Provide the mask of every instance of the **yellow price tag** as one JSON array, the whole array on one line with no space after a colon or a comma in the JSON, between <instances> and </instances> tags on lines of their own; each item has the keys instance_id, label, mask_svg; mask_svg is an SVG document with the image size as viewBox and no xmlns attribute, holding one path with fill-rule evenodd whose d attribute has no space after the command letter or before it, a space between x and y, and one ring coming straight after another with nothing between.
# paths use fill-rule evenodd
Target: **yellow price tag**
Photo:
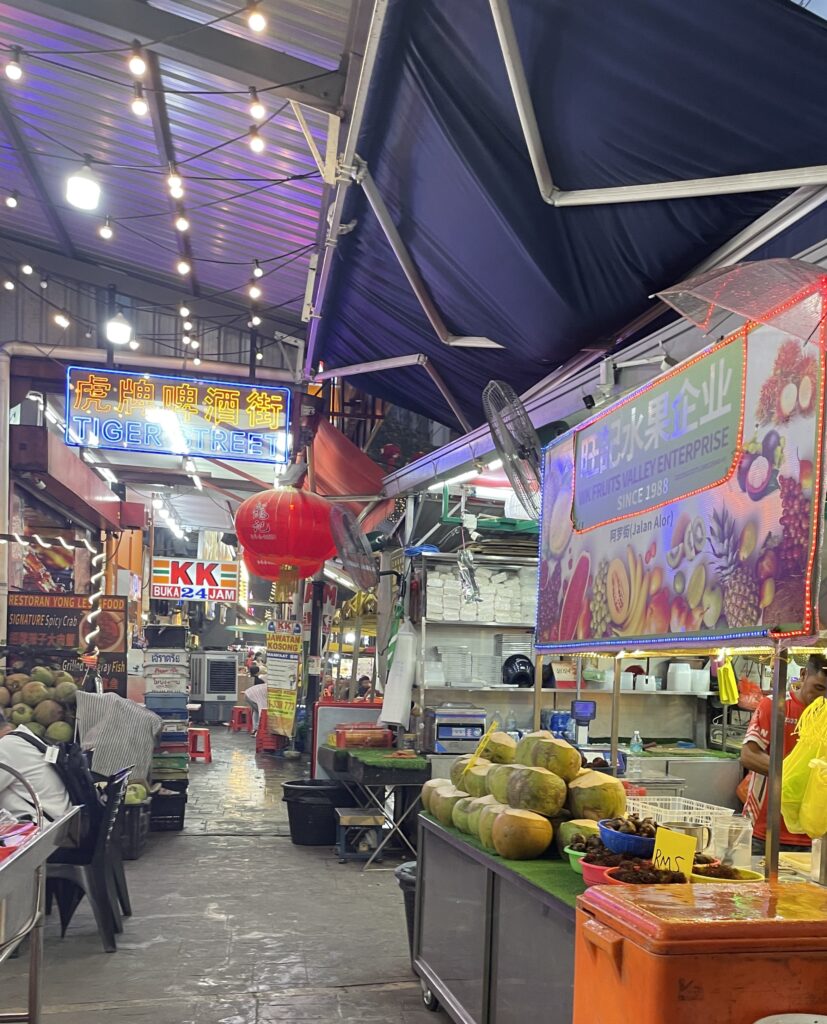
<instances>
[{"instance_id":1,"label":"yellow price tag","mask_svg":"<svg viewBox=\"0 0 827 1024\"><path fill-rule=\"evenodd\" d=\"M693 836L688 835L665 828L659 827L656 833L656 841L652 860L654 868L662 870L683 872L688 879L693 869L697 843L697 839Z\"/></svg>"}]
</instances>

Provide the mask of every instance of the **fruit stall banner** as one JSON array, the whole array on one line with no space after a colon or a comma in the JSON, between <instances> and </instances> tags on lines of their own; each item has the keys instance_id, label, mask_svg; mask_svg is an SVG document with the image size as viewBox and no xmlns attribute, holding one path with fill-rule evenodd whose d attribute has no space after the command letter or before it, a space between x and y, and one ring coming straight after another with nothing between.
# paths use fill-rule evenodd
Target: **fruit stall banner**
<instances>
[{"instance_id":1,"label":"fruit stall banner","mask_svg":"<svg viewBox=\"0 0 827 1024\"><path fill-rule=\"evenodd\" d=\"M270 464L287 462L291 396L288 388L139 373L122 372L99 368L69 367L67 371L65 444L72 446L184 456L199 456Z\"/></svg>"},{"instance_id":2,"label":"fruit stall banner","mask_svg":"<svg viewBox=\"0 0 827 1024\"><path fill-rule=\"evenodd\" d=\"M794 338L772 326L748 325L573 429L544 449L537 633L537 648L546 650L673 642L676 634L687 640L735 640L769 635L803 635L813 631L812 571L818 538L823 420L824 357L820 345Z\"/></svg>"},{"instance_id":3,"label":"fruit stall banner","mask_svg":"<svg viewBox=\"0 0 827 1024\"><path fill-rule=\"evenodd\" d=\"M69 594L12 593L8 599L7 638L8 648L7 663L37 661L52 669L68 673L80 684L87 668L80 659L80 651L85 648L82 639L82 623L90 608L88 595ZM95 639L99 649L98 670L106 690L113 690L125 697L127 681L126 649L127 598L118 596L103 596L100 601L100 613L94 622L101 629Z\"/></svg>"},{"instance_id":4,"label":"fruit stall banner","mask_svg":"<svg viewBox=\"0 0 827 1024\"><path fill-rule=\"evenodd\" d=\"M235 604L239 598L239 563L156 557L152 559L150 597L156 599L199 601L221 601Z\"/></svg>"},{"instance_id":5,"label":"fruit stall banner","mask_svg":"<svg viewBox=\"0 0 827 1024\"><path fill-rule=\"evenodd\" d=\"M271 733L292 737L295 718L299 680L301 676L301 659L303 650L302 623L290 621L274 621L269 623L266 639L266 657L268 708L268 728Z\"/></svg>"}]
</instances>

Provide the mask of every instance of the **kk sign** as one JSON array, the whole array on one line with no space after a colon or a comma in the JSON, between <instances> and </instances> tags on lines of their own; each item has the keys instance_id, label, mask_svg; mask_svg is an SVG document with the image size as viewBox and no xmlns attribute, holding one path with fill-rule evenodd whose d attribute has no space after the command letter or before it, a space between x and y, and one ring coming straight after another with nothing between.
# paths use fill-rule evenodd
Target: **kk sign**
<instances>
[{"instance_id":1,"label":"kk sign","mask_svg":"<svg viewBox=\"0 0 827 1024\"><path fill-rule=\"evenodd\" d=\"M102 368L69 367L67 374L65 442L73 446L188 456L199 456L262 463L286 463L288 459L288 428L290 416L290 392L287 388L115 371Z\"/></svg>"},{"instance_id":2,"label":"kk sign","mask_svg":"<svg viewBox=\"0 0 827 1024\"><path fill-rule=\"evenodd\" d=\"M152 560L150 598L173 600L239 602L239 569L237 563L228 563L157 557Z\"/></svg>"}]
</instances>

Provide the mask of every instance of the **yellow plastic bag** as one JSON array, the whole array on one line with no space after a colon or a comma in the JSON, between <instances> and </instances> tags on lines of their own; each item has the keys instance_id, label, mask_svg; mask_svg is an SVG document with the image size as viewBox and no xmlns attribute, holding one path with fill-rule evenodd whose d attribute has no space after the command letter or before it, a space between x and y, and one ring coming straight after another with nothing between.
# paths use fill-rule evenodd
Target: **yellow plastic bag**
<instances>
[{"instance_id":1,"label":"yellow plastic bag","mask_svg":"<svg viewBox=\"0 0 827 1024\"><path fill-rule=\"evenodd\" d=\"M798 737L796 745L783 762L781 809L785 824L789 831L797 833L807 832L802 820L802 805L811 777L810 763L827 752L827 700L819 698L802 712L796 730Z\"/></svg>"},{"instance_id":2,"label":"yellow plastic bag","mask_svg":"<svg viewBox=\"0 0 827 1024\"><path fill-rule=\"evenodd\" d=\"M722 704L731 705L737 704L739 699L739 694L738 687L733 667L730 660L728 658L724 664L719 666L717 675L719 690L719 698Z\"/></svg>"},{"instance_id":3,"label":"yellow plastic bag","mask_svg":"<svg viewBox=\"0 0 827 1024\"><path fill-rule=\"evenodd\" d=\"M800 808L800 814L799 819L802 831L813 839L827 834L827 761L819 757L810 761L809 765L810 773Z\"/></svg>"}]
</instances>

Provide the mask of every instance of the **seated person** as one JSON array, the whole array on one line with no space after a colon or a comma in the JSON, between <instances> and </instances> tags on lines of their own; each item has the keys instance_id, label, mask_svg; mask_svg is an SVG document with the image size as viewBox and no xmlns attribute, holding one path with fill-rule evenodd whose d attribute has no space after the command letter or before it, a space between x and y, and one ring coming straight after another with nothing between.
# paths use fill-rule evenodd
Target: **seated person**
<instances>
[{"instance_id":1,"label":"seated person","mask_svg":"<svg viewBox=\"0 0 827 1024\"><path fill-rule=\"evenodd\" d=\"M16 728L3 722L0 726L0 809L6 810L19 819L28 818L36 821L36 811L29 792L15 776L1 768L4 763L18 771L35 791L41 802L45 818L50 821L58 818L71 809L71 803L66 788L56 768L46 760L46 755L26 739L19 737L21 733L36 738L23 724Z\"/></svg>"}]
</instances>

